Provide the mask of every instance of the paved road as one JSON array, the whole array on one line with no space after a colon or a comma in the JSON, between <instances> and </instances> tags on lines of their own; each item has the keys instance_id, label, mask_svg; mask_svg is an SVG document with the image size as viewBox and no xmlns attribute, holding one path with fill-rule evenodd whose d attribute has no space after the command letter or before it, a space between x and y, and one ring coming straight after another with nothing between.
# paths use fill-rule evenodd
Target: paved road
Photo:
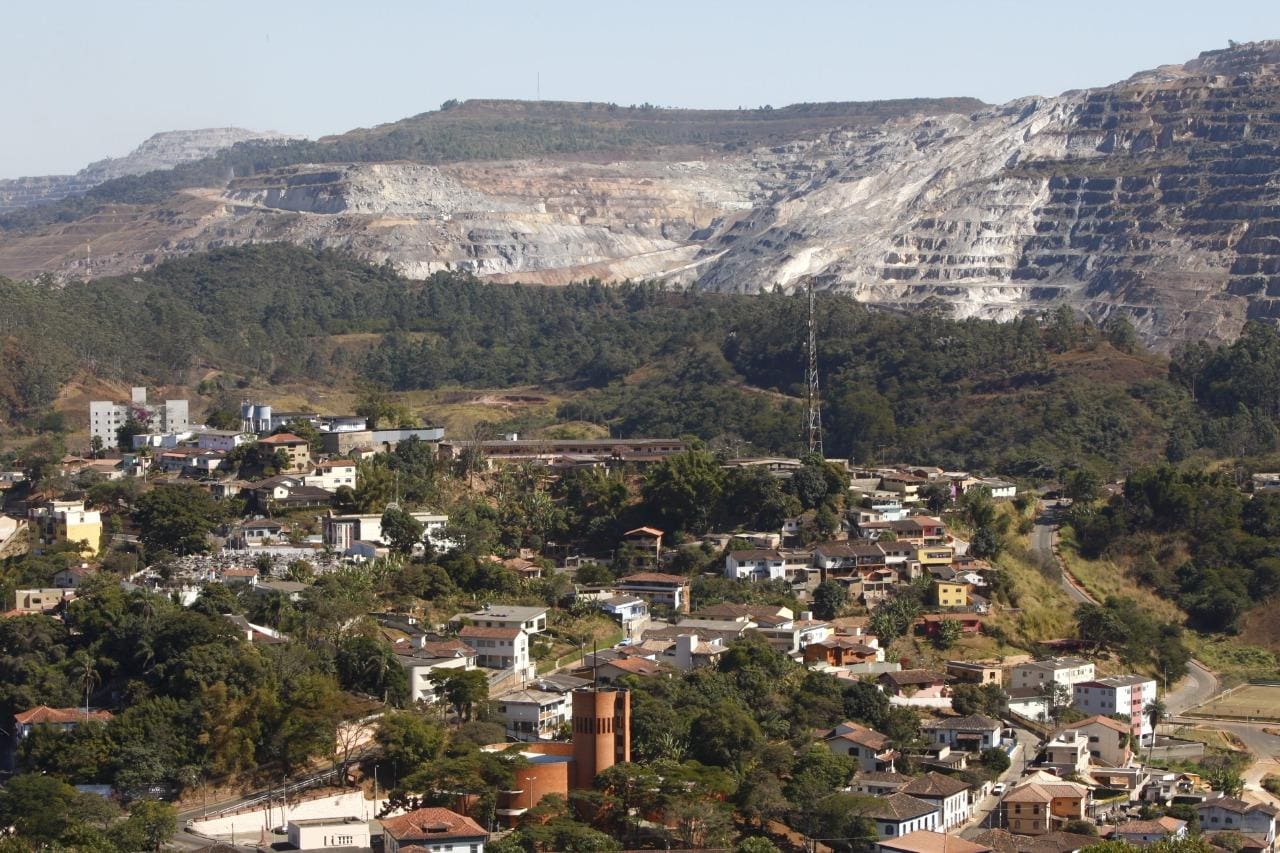
<instances>
[{"instance_id":1,"label":"paved road","mask_svg":"<svg viewBox=\"0 0 1280 853\"><path fill-rule=\"evenodd\" d=\"M1034 758L1039 744L1038 738L1032 732L1014 728L1020 747L1011 758L1011 767L998 779L1011 789L1018 782L1028 761ZM990 816L999 807L1000 797L989 794L974 806L973 815L961 831L961 836L969 840L989 828L988 823Z\"/></svg>"},{"instance_id":2,"label":"paved road","mask_svg":"<svg viewBox=\"0 0 1280 853\"><path fill-rule=\"evenodd\" d=\"M1169 715L1180 714L1209 700L1219 691L1219 681L1215 674L1198 661L1192 660L1188 667L1188 676L1165 694L1165 702Z\"/></svg>"},{"instance_id":3,"label":"paved road","mask_svg":"<svg viewBox=\"0 0 1280 853\"><path fill-rule=\"evenodd\" d=\"M1062 505L1060 501L1042 501L1039 505L1039 513L1035 521L1031 537L1031 547L1042 561L1056 561L1054 550ZM1069 598L1076 604L1097 602L1075 583L1062 566L1060 583Z\"/></svg>"}]
</instances>

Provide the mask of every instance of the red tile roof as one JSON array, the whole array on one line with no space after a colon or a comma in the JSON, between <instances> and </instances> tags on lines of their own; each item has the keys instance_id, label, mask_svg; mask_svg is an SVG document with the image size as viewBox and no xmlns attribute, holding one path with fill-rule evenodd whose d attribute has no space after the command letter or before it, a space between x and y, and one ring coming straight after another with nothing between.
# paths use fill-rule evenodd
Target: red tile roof
<instances>
[{"instance_id":1,"label":"red tile roof","mask_svg":"<svg viewBox=\"0 0 1280 853\"><path fill-rule=\"evenodd\" d=\"M445 808L431 807L418 809L400 816L383 820L382 826L385 833L400 842L426 841L431 842L438 840L457 838L488 838L488 833L471 818L457 813Z\"/></svg>"},{"instance_id":2,"label":"red tile roof","mask_svg":"<svg viewBox=\"0 0 1280 853\"><path fill-rule=\"evenodd\" d=\"M106 722L111 720L114 716L109 712L104 710L92 711L87 712L82 709L74 708L57 709L42 705L17 714L13 717L19 725L76 724L91 720Z\"/></svg>"}]
</instances>

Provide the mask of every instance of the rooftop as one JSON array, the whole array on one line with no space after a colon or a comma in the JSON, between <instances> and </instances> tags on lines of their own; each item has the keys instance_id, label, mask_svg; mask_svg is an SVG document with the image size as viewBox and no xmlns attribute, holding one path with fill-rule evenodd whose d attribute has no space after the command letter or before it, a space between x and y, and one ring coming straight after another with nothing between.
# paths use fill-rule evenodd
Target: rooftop
<instances>
[{"instance_id":1,"label":"rooftop","mask_svg":"<svg viewBox=\"0 0 1280 853\"><path fill-rule=\"evenodd\" d=\"M904 793L894 793L876 799L865 812L866 816L885 821L901 821L920 817L938 811L938 807L925 801Z\"/></svg>"},{"instance_id":2,"label":"rooftop","mask_svg":"<svg viewBox=\"0 0 1280 853\"><path fill-rule=\"evenodd\" d=\"M947 718L941 720L931 721L922 724L922 728L933 730L940 729L958 731L981 732L989 731L993 729L998 729L1002 726L999 721L984 715L975 714L966 716Z\"/></svg>"},{"instance_id":3,"label":"rooftop","mask_svg":"<svg viewBox=\"0 0 1280 853\"><path fill-rule=\"evenodd\" d=\"M458 814L446 808L433 807L418 809L400 816L382 820L383 832L398 841L422 839L442 840L452 838L488 838L488 833L469 817Z\"/></svg>"},{"instance_id":4,"label":"rooftop","mask_svg":"<svg viewBox=\"0 0 1280 853\"><path fill-rule=\"evenodd\" d=\"M880 848L908 853L988 853L993 848L954 836L926 830L917 830L895 838L891 837L881 840L877 843Z\"/></svg>"}]
</instances>

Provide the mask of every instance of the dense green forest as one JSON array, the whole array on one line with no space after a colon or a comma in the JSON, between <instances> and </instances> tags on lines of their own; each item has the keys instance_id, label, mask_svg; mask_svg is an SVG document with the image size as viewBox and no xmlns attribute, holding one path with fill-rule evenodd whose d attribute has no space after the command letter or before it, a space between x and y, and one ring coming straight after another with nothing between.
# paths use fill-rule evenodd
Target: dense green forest
<instances>
[{"instance_id":1,"label":"dense green forest","mask_svg":"<svg viewBox=\"0 0 1280 853\"><path fill-rule=\"evenodd\" d=\"M11 418L37 418L76 371L137 382L182 383L197 369L218 368L229 375L278 382L373 383L389 390L541 385L565 392L559 418L607 423L616 434L667 436L689 434L768 452L799 453L805 300L781 293L752 296L679 292L648 284L607 285L591 282L560 288L489 284L459 273L439 273L426 281L412 281L342 254L266 245L222 250L169 262L143 274L58 286L0 279L0 409ZM819 297L819 353L828 455L864 461L898 457L1048 479L1081 465L1115 477L1142 464L1180 460L1202 448L1221 455L1263 454L1276 448L1280 339L1272 327L1254 324L1230 347L1188 347L1169 364L1135 350L1132 330L1121 322L1098 330L1061 309L1050 317L1007 323L876 312L840 295ZM339 336L365 332L356 342Z\"/></svg>"},{"instance_id":2,"label":"dense green forest","mask_svg":"<svg viewBox=\"0 0 1280 853\"><path fill-rule=\"evenodd\" d=\"M555 154L648 149L658 146L696 145L732 148L772 144L833 128L871 126L908 114L971 113L984 105L972 97L799 104L777 109L681 110L599 103L488 101L448 102L440 109L391 123L318 140L244 141L213 156L174 168L110 180L77 197L0 215L0 230L12 230L80 219L109 203L156 203L184 188L221 186L231 178L249 176L280 167L303 163L408 161L435 164L460 161L510 159Z\"/></svg>"}]
</instances>

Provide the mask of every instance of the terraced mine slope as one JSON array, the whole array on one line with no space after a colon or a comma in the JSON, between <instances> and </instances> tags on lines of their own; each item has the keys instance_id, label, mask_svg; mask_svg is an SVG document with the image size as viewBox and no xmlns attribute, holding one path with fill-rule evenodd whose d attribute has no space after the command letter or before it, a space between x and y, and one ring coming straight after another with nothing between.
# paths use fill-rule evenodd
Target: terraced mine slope
<instances>
[{"instance_id":1,"label":"terraced mine slope","mask_svg":"<svg viewBox=\"0 0 1280 853\"><path fill-rule=\"evenodd\" d=\"M161 204L105 203L70 221L13 229L0 236L0 273L84 275L84 242L93 241L94 274L135 269L173 255L220 245L272 240L340 247L419 276L441 268L463 268L492 278L554 284L590 276L608 279L658 277L707 289L747 292L796 286L805 277L890 309L937 306L958 315L1008 318L1068 304L1098 319L1123 311L1157 347L1192 338L1229 340L1248 319L1280 319L1280 42L1259 42L1206 53L1185 65L1161 67L1108 87L990 107L964 100L903 103L889 109L830 104L736 113L632 110L595 105L477 103L286 150L290 162L213 186L187 186ZM297 158L341 155L360 162L302 162Z\"/></svg>"}]
</instances>

